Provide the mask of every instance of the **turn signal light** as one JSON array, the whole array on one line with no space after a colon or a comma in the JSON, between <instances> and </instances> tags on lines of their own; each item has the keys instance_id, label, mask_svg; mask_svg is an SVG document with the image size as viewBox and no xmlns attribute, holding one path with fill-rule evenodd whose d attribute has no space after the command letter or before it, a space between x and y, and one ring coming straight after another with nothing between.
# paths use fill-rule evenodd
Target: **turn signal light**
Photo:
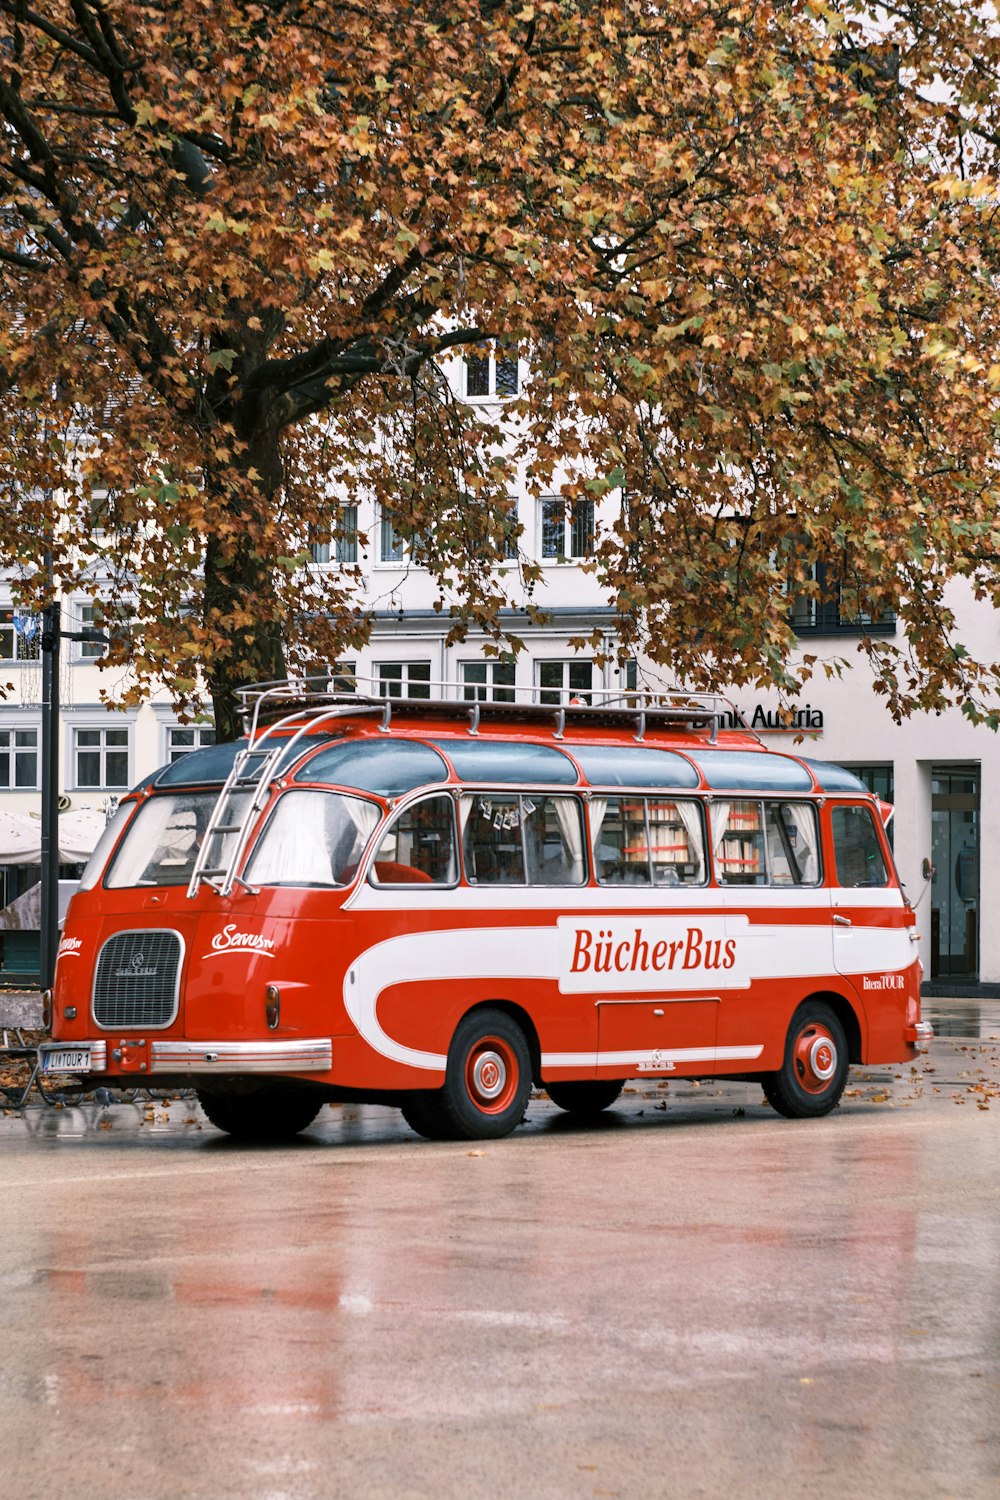
<instances>
[{"instance_id":1,"label":"turn signal light","mask_svg":"<svg viewBox=\"0 0 1000 1500\"><path fill-rule=\"evenodd\" d=\"M47 1031L51 1031L53 1008L53 997L51 989L46 989L42 995L42 1019L43 1029Z\"/></svg>"},{"instance_id":2,"label":"turn signal light","mask_svg":"<svg viewBox=\"0 0 1000 1500\"><path fill-rule=\"evenodd\" d=\"M265 990L265 1015L267 1027L272 1030L277 1029L280 1019L280 991L276 985L268 985Z\"/></svg>"}]
</instances>

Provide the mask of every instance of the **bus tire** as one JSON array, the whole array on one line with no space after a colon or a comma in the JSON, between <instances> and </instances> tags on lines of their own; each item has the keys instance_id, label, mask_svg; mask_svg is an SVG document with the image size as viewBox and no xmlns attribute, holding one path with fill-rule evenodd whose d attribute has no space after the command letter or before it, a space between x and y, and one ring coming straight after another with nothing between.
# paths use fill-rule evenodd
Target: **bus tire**
<instances>
[{"instance_id":1,"label":"bus tire","mask_svg":"<svg viewBox=\"0 0 1000 1500\"><path fill-rule=\"evenodd\" d=\"M406 1097L400 1105L401 1112L405 1121L415 1133L428 1140L446 1140L452 1138L444 1112L441 1091L415 1091Z\"/></svg>"},{"instance_id":2,"label":"bus tire","mask_svg":"<svg viewBox=\"0 0 1000 1500\"><path fill-rule=\"evenodd\" d=\"M846 1037L841 1023L831 1008L821 1001L807 1001L798 1007L792 1018L787 1035L783 1065L780 1070L762 1075L761 1082L765 1096L774 1109L788 1118L811 1118L827 1114L838 1104L847 1080L849 1061Z\"/></svg>"},{"instance_id":3,"label":"bus tire","mask_svg":"<svg viewBox=\"0 0 1000 1500\"><path fill-rule=\"evenodd\" d=\"M527 1041L521 1027L505 1012L494 1008L484 1008L467 1015L457 1028L449 1049L444 1088L433 1097L432 1113L439 1116L443 1137L458 1140L497 1139L510 1134L523 1119L531 1090L531 1061Z\"/></svg>"},{"instance_id":4,"label":"bus tire","mask_svg":"<svg viewBox=\"0 0 1000 1500\"><path fill-rule=\"evenodd\" d=\"M545 1084L546 1091L554 1104L570 1114L583 1118L595 1116L614 1104L622 1092L626 1080L580 1080Z\"/></svg>"},{"instance_id":5,"label":"bus tire","mask_svg":"<svg viewBox=\"0 0 1000 1500\"><path fill-rule=\"evenodd\" d=\"M270 1086L247 1093L222 1093L199 1089L196 1092L199 1104L211 1123L237 1140L257 1144L286 1142L311 1125L323 1103L310 1093L290 1087Z\"/></svg>"}]
</instances>

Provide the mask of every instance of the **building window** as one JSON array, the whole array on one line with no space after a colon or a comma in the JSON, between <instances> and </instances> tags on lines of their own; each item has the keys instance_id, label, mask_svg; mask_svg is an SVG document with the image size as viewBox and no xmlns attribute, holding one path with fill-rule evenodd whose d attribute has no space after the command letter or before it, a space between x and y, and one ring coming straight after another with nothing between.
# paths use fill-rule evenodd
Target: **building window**
<instances>
[{"instance_id":1,"label":"building window","mask_svg":"<svg viewBox=\"0 0 1000 1500\"><path fill-rule=\"evenodd\" d=\"M846 584L838 584L829 565L822 561L817 561L809 567L808 577L817 584L817 595L796 594L793 586L790 590L790 622L797 636L850 633L893 634L896 627L896 614L888 608L874 615L865 611L861 606L857 589Z\"/></svg>"},{"instance_id":2,"label":"building window","mask_svg":"<svg viewBox=\"0 0 1000 1500\"><path fill-rule=\"evenodd\" d=\"M111 527L111 504L109 492L105 490L95 489L90 493L89 506L90 529L94 535L103 536Z\"/></svg>"},{"instance_id":3,"label":"building window","mask_svg":"<svg viewBox=\"0 0 1000 1500\"><path fill-rule=\"evenodd\" d=\"M470 398L510 397L519 394L519 369L517 353L491 343L485 343L478 346L476 352L465 358L466 378L466 396Z\"/></svg>"},{"instance_id":4,"label":"building window","mask_svg":"<svg viewBox=\"0 0 1000 1500\"><path fill-rule=\"evenodd\" d=\"M353 504L345 504L340 507L336 536L331 539L330 532L316 533L309 544L313 562L317 564L328 564L333 561L340 565L349 565L358 563L358 506Z\"/></svg>"},{"instance_id":5,"label":"building window","mask_svg":"<svg viewBox=\"0 0 1000 1500\"><path fill-rule=\"evenodd\" d=\"M430 662L394 662L377 664L377 675L380 694L384 696L430 699Z\"/></svg>"},{"instance_id":6,"label":"building window","mask_svg":"<svg viewBox=\"0 0 1000 1500\"><path fill-rule=\"evenodd\" d=\"M561 498L541 501L541 558L559 561L588 557L593 554L595 530L595 509L593 500L577 500L569 508Z\"/></svg>"},{"instance_id":7,"label":"building window","mask_svg":"<svg viewBox=\"0 0 1000 1500\"><path fill-rule=\"evenodd\" d=\"M17 630L14 625L15 612L13 608L0 609L0 659L6 662L21 661L37 661L40 654L41 630L41 617L37 615L27 615L22 611L17 611L21 626Z\"/></svg>"},{"instance_id":8,"label":"building window","mask_svg":"<svg viewBox=\"0 0 1000 1500\"><path fill-rule=\"evenodd\" d=\"M109 618L100 602L91 602L78 605L79 624L80 630L101 632L101 638L77 642L78 659L83 660L98 660L104 656L109 645L121 646L126 644L131 634L133 619L131 609L126 606L119 606L117 614Z\"/></svg>"},{"instance_id":9,"label":"building window","mask_svg":"<svg viewBox=\"0 0 1000 1500\"><path fill-rule=\"evenodd\" d=\"M214 728L206 726L183 726L177 725L167 727L167 761L171 763L196 750L216 744L216 732Z\"/></svg>"},{"instance_id":10,"label":"building window","mask_svg":"<svg viewBox=\"0 0 1000 1500\"><path fill-rule=\"evenodd\" d=\"M0 730L0 789L36 789L38 785L38 742L39 732L37 728Z\"/></svg>"},{"instance_id":11,"label":"building window","mask_svg":"<svg viewBox=\"0 0 1000 1500\"><path fill-rule=\"evenodd\" d=\"M545 704L560 704L576 699L589 703L591 699L593 666L590 662L570 661L540 661L536 663L536 681L538 702Z\"/></svg>"},{"instance_id":12,"label":"building window","mask_svg":"<svg viewBox=\"0 0 1000 1500\"><path fill-rule=\"evenodd\" d=\"M462 697L467 701L515 702L515 668L512 662L491 661L461 662Z\"/></svg>"},{"instance_id":13,"label":"building window","mask_svg":"<svg viewBox=\"0 0 1000 1500\"><path fill-rule=\"evenodd\" d=\"M618 669L620 691L627 704L633 706L637 703L638 683L638 662L633 658L622 663Z\"/></svg>"},{"instance_id":14,"label":"building window","mask_svg":"<svg viewBox=\"0 0 1000 1500\"><path fill-rule=\"evenodd\" d=\"M80 626L82 630L100 630L103 625L103 616L99 605L92 603L80 605ZM103 642L85 640L78 643L80 660L91 660L100 658L103 654L105 649Z\"/></svg>"},{"instance_id":15,"label":"building window","mask_svg":"<svg viewBox=\"0 0 1000 1500\"><path fill-rule=\"evenodd\" d=\"M316 666L306 668L302 680L306 689L311 692L347 692L352 694L357 692L356 663L352 661L340 661L328 666Z\"/></svg>"},{"instance_id":16,"label":"building window","mask_svg":"<svg viewBox=\"0 0 1000 1500\"><path fill-rule=\"evenodd\" d=\"M90 728L73 730L73 740L76 786L82 789L129 789L129 729Z\"/></svg>"},{"instance_id":17,"label":"building window","mask_svg":"<svg viewBox=\"0 0 1000 1500\"><path fill-rule=\"evenodd\" d=\"M406 553L406 547L405 540L396 528L393 516L387 507L383 507L381 513L379 558L382 563L405 561Z\"/></svg>"},{"instance_id":18,"label":"building window","mask_svg":"<svg viewBox=\"0 0 1000 1500\"><path fill-rule=\"evenodd\" d=\"M502 524L502 556L505 561L516 561L518 557L519 529L517 498L511 498L508 502Z\"/></svg>"}]
</instances>

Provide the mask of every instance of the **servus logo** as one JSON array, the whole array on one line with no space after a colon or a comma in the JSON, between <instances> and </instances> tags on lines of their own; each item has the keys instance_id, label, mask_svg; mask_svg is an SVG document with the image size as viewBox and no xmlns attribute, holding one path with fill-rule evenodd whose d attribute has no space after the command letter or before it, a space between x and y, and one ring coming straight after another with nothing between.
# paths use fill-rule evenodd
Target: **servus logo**
<instances>
[{"instance_id":1,"label":"servus logo","mask_svg":"<svg viewBox=\"0 0 1000 1500\"><path fill-rule=\"evenodd\" d=\"M268 957L273 957L274 940L257 933L240 932L235 923L230 923L214 936L210 945L210 951L202 957L211 957L221 954L241 952L258 954Z\"/></svg>"}]
</instances>

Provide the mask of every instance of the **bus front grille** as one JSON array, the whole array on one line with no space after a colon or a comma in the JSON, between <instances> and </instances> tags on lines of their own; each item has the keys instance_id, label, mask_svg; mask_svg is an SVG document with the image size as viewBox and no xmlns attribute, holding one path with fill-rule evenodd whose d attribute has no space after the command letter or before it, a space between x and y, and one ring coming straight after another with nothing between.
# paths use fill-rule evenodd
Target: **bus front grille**
<instances>
[{"instance_id":1,"label":"bus front grille","mask_svg":"<svg viewBox=\"0 0 1000 1500\"><path fill-rule=\"evenodd\" d=\"M104 944L98 959L94 985L93 1012L95 1022L102 1027L118 1029L165 1027L174 1019L177 1007L182 946L179 934L172 931L143 929L117 933Z\"/></svg>"}]
</instances>

